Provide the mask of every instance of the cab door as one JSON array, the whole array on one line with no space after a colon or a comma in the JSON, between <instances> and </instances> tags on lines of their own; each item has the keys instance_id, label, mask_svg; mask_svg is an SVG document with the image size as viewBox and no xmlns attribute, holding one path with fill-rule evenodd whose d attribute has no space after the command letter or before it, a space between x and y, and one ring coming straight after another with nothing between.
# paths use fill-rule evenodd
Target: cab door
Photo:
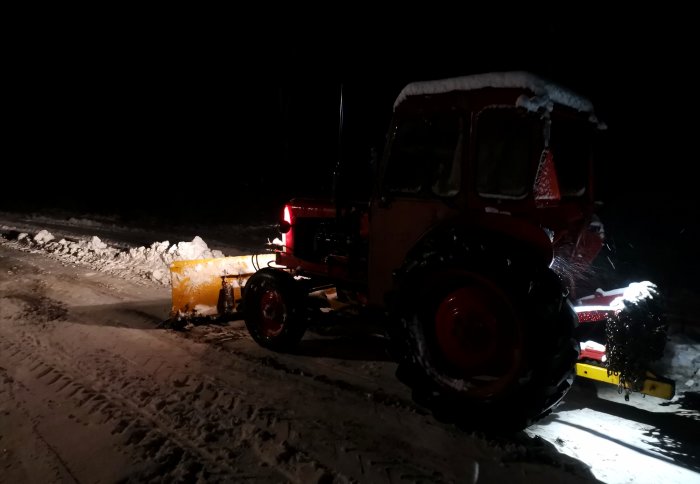
<instances>
[{"instance_id":1,"label":"cab door","mask_svg":"<svg viewBox=\"0 0 700 484\"><path fill-rule=\"evenodd\" d=\"M426 231L437 224L459 213L461 198L464 161L467 151L468 130L464 115L453 111L449 112L405 115L394 121L378 182L370 209L369 299L371 304L383 306L385 296L393 285L392 274L403 262L408 252Z\"/></svg>"}]
</instances>

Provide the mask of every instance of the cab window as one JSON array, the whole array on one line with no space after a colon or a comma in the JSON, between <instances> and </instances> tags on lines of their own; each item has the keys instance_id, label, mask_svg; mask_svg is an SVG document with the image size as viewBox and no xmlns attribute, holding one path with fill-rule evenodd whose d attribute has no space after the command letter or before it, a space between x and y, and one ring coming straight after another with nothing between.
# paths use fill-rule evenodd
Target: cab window
<instances>
[{"instance_id":1,"label":"cab window","mask_svg":"<svg viewBox=\"0 0 700 484\"><path fill-rule=\"evenodd\" d=\"M390 152L384 184L387 191L391 193L445 197L455 196L460 191L461 179L461 158L463 150L464 128L463 117L455 113L447 113L403 118L396 126Z\"/></svg>"},{"instance_id":2,"label":"cab window","mask_svg":"<svg viewBox=\"0 0 700 484\"><path fill-rule=\"evenodd\" d=\"M479 195L489 198L521 199L527 196L531 188L533 160L540 154L543 146L541 124L537 118L525 110L508 108L493 108L482 111L478 116L476 127L476 187Z\"/></svg>"}]
</instances>

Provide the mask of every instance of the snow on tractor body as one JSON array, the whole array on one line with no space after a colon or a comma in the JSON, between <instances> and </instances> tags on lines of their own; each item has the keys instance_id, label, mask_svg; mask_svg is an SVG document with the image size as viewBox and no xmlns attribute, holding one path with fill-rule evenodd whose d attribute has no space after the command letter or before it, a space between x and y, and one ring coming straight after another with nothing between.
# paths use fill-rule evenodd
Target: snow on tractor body
<instances>
[{"instance_id":1,"label":"snow on tractor body","mask_svg":"<svg viewBox=\"0 0 700 484\"><path fill-rule=\"evenodd\" d=\"M397 376L412 388L415 399L438 412L477 427L523 428L549 412L570 389L581 347L576 338L577 314L588 315L573 300L578 272L591 263L604 243L602 226L594 214L592 175L593 138L600 125L588 100L526 72L488 74L407 85L397 99L384 153L373 181L374 188L369 200L356 200L337 194L334 200L292 199L281 211L282 244L276 249L274 268L263 267L246 280L242 295L242 310L249 332L260 345L279 351L292 350L303 336L309 315L308 295L320 289L335 287L338 301L382 315L398 367ZM578 374L609 382L602 353L581 363L603 369L605 378L585 368ZM600 314L615 314L610 307Z\"/></svg>"}]
</instances>

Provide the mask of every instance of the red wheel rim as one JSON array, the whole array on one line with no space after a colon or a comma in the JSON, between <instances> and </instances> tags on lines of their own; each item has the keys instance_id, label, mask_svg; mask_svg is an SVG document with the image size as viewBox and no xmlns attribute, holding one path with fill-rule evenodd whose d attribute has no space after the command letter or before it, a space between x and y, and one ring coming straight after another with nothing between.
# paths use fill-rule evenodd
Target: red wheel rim
<instances>
[{"instance_id":1,"label":"red wheel rim","mask_svg":"<svg viewBox=\"0 0 700 484\"><path fill-rule=\"evenodd\" d=\"M471 393L491 395L506 387L517 374L522 361L522 333L519 320L515 315L507 298L500 290L490 284L486 283L465 286L452 291L441 300L435 314L436 337L439 349L447 362L466 380L470 382Z\"/></svg>"},{"instance_id":2,"label":"red wheel rim","mask_svg":"<svg viewBox=\"0 0 700 484\"><path fill-rule=\"evenodd\" d=\"M260 301L261 321L261 329L262 335L268 338L274 337L281 333L287 318L287 309L281 294L276 290L268 290L262 296Z\"/></svg>"}]
</instances>

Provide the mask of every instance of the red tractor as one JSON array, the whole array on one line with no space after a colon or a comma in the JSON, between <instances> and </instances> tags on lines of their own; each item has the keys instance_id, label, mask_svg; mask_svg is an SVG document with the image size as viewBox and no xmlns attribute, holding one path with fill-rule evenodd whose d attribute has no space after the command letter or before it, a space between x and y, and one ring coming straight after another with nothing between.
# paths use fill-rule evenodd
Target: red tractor
<instances>
[{"instance_id":1,"label":"red tractor","mask_svg":"<svg viewBox=\"0 0 700 484\"><path fill-rule=\"evenodd\" d=\"M323 200L293 199L284 207L280 227L283 242L276 254L276 268L263 268L250 277L242 292L243 312L249 333L260 345L278 351L291 351L306 331L309 314L309 293L334 286L338 299L382 316L398 366L397 376L410 387L419 402L477 426L522 428L549 412L570 389L581 345L575 335L578 314L595 319L595 313L575 309L572 300L577 270L590 264L603 244L602 227L593 214L592 151L594 135L600 127L590 102L570 91L528 73L494 73L407 85L396 99L385 151L377 168L371 199L360 201L348 199ZM603 315L616 309L597 309Z\"/></svg>"}]
</instances>

